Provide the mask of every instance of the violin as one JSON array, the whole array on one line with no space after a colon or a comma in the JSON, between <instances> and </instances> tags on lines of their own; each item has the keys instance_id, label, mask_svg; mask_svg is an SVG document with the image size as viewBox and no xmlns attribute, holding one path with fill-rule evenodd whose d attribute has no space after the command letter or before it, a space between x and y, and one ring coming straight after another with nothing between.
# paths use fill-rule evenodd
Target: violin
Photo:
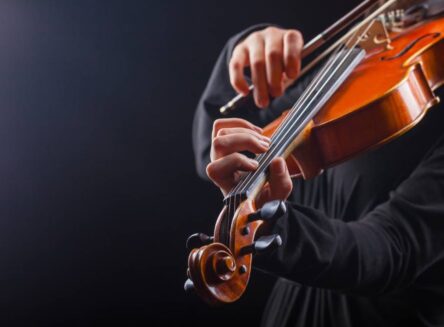
<instances>
[{"instance_id":1,"label":"violin","mask_svg":"<svg viewBox=\"0 0 444 327\"><path fill-rule=\"evenodd\" d=\"M382 4L369 0L364 2L305 47L306 53L311 53L365 13L366 17L356 24L325 52L330 55L306 89L292 107L264 129L264 134L271 138L271 143L268 151L255 157L259 164L257 170L245 174L237 185L224 197L224 205L215 225L214 236L195 234L188 239L187 246L190 250L185 290L193 289L206 302L214 305L234 302L239 299L246 290L252 269L254 256L274 249L283 243L279 235L266 235L269 225L286 211L285 202L275 200L257 209L255 201L256 197L267 182L267 169L271 161L278 156L285 157L291 176L309 179L321 174L324 170L384 144L405 133L419 123L430 108L440 102L434 91L444 83L444 19L437 14L427 15L427 8L419 6L405 10L390 10L397 0L390 0ZM229 111L240 98L236 98L221 109ZM369 8L375 8L373 11L368 15Z\"/></svg>"}]
</instances>

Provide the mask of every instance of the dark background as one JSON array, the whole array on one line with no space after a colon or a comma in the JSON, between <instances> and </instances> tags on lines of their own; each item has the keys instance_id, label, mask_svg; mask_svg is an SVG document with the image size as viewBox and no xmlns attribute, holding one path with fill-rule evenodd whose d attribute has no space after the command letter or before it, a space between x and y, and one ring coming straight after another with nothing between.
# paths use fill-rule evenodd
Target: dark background
<instances>
[{"instance_id":1,"label":"dark background","mask_svg":"<svg viewBox=\"0 0 444 327\"><path fill-rule=\"evenodd\" d=\"M353 6L358 1L265 1L259 0L227 1L57 0L0 0L0 321L5 326L95 326L104 325L129 326L183 326L256 325L274 278L256 273L245 297L236 305L212 310L198 299L183 293L187 253L183 245L187 235L197 231L210 233L220 206L221 195L213 186L198 179L194 170L191 137L193 111L214 63L226 40L232 35L253 24L268 22L301 29L308 40Z\"/></svg>"}]
</instances>

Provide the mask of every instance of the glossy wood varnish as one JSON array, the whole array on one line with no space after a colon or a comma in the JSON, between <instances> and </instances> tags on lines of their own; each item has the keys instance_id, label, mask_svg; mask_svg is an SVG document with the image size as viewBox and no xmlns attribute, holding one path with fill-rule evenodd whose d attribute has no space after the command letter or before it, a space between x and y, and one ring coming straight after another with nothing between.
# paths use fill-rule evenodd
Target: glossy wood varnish
<instances>
[{"instance_id":1,"label":"glossy wood varnish","mask_svg":"<svg viewBox=\"0 0 444 327\"><path fill-rule=\"evenodd\" d=\"M369 54L327 103L310 125L306 127L303 138L299 137L293 145L292 155L286 159L292 175L301 175L305 178L313 178L324 169L344 161L358 154L381 145L400 135L416 125L429 108L440 101L432 91L444 83L444 44L443 33L444 19L438 19L410 29L394 37L392 50L376 50ZM286 115L284 115L266 127L266 134L271 135ZM414 46L397 58L389 59L400 53L414 42Z\"/></svg>"},{"instance_id":2,"label":"glossy wood varnish","mask_svg":"<svg viewBox=\"0 0 444 327\"><path fill-rule=\"evenodd\" d=\"M311 178L319 174L325 169L392 140L415 126L426 113L428 109L439 101L432 92L444 82L444 18L421 23L398 34L391 33L393 49L377 48L371 51L322 109L293 142L286 152L289 169L293 175ZM232 219L229 244L222 244L219 236L226 212L226 206L222 211L215 227L215 239L213 243L191 251L188 262L188 276L193 282L197 293L210 304L230 303L239 299L246 289L251 271L253 255L241 253L243 248L252 244L264 225L261 221L248 223L248 215L255 211L254 195L240 204ZM284 118L284 114L265 128L265 134L270 135L276 130ZM246 226L250 233L242 233Z\"/></svg>"}]
</instances>

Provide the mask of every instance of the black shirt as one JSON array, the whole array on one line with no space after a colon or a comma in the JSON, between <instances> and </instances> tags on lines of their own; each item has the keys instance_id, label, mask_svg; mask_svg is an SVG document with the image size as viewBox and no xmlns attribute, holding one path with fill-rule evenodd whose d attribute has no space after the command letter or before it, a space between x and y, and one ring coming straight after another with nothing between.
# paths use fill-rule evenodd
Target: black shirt
<instances>
[{"instance_id":1,"label":"black shirt","mask_svg":"<svg viewBox=\"0 0 444 327\"><path fill-rule=\"evenodd\" d=\"M277 221L272 229L283 237L283 244L273 255L254 261L259 267L280 276L269 299L262 320L262 326L439 326L444 326L444 127L444 108L438 106L430 110L425 117L414 129L386 145L325 171L322 175L307 181L299 179L294 181L294 189L288 202L289 212ZM235 95L228 78L228 64L233 48L242 37L266 25L253 27L230 39L218 60L196 112L193 131L193 141L198 172L203 178L209 158L212 124L220 115L218 109ZM257 109L251 100L234 114L261 126L265 125L291 106L311 79L307 77L288 90L284 96L274 100L266 111Z\"/></svg>"}]
</instances>

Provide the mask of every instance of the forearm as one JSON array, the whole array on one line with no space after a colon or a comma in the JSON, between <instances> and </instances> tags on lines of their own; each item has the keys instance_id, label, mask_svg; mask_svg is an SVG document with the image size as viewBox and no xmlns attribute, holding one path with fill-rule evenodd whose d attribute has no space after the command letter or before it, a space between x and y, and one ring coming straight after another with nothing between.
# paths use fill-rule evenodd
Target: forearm
<instances>
[{"instance_id":1,"label":"forearm","mask_svg":"<svg viewBox=\"0 0 444 327\"><path fill-rule=\"evenodd\" d=\"M390 200L376 208L361 220L353 222L346 222L327 217L322 211L297 205L289 205L288 213L276 222L271 232L280 234L284 243L270 256L258 257L256 263L258 267L303 284L321 288L326 288L344 292L375 295L406 287L415 281L422 273L431 268L444 258L444 221L439 214L434 213L417 204L400 194L395 194ZM433 202L426 207L434 208ZM441 200L437 196L437 203Z\"/></svg>"}]
</instances>

